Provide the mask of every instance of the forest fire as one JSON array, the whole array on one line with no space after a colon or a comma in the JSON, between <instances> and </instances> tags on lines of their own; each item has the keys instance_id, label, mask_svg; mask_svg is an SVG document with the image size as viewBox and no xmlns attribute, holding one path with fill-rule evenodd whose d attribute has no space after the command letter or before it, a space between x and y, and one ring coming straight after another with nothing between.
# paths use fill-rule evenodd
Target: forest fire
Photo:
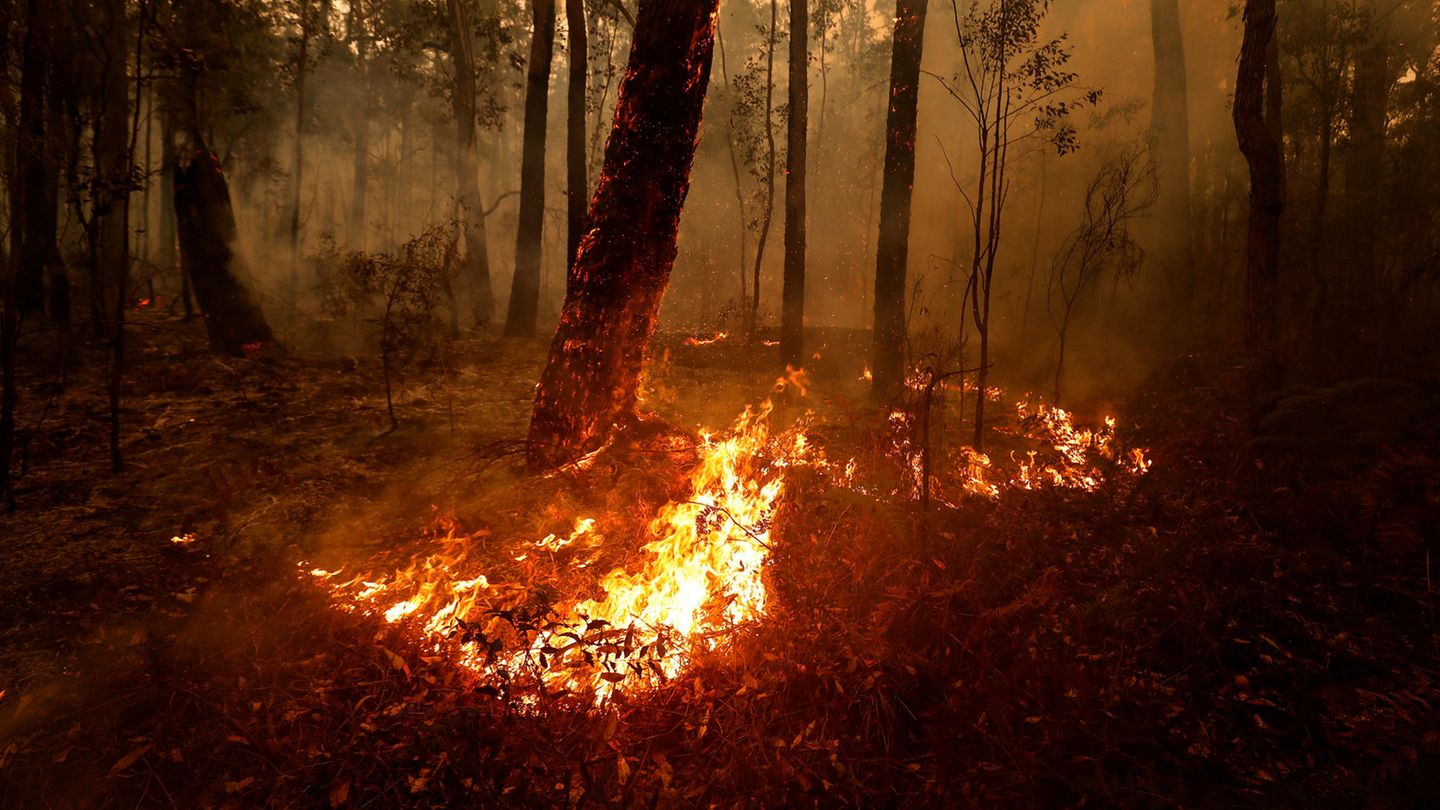
<instances>
[{"instance_id":1,"label":"forest fire","mask_svg":"<svg viewBox=\"0 0 1440 810\"><path fill-rule=\"evenodd\" d=\"M718 649L729 630L764 613L767 595L761 572L768 557L772 523L788 470L806 463L811 453L801 424L773 434L769 422L773 407L768 401L756 408L748 408L722 436L701 433L695 448L698 460L690 474L688 498L666 504L649 524L644 566L636 572L616 568L598 582L606 597L538 611L525 606L527 590L524 584L492 582L468 553L471 540L450 524L436 542L443 548L394 573L342 577L342 571L309 570L345 607L381 616L388 623L412 628L435 653L451 654L456 662L486 678L507 682L526 681L564 692L591 695L599 701L620 687L639 687L675 676L692 656ZM593 518L580 518L567 535L550 534L533 544L553 552L578 543L601 543Z\"/></svg>"}]
</instances>

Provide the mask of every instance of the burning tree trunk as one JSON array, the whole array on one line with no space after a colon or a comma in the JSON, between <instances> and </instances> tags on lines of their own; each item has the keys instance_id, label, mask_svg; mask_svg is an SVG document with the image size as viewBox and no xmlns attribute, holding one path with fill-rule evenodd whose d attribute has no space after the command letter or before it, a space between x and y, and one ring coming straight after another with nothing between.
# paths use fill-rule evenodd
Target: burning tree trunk
<instances>
[{"instance_id":1,"label":"burning tree trunk","mask_svg":"<svg viewBox=\"0 0 1440 810\"><path fill-rule=\"evenodd\" d=\"M189 62L182 65L176 82L178 93L169 114L176 116L170 127L175 155L174 203L183 270L190 279L204 319L212 351L239 356L247 345L272 343L272 332L260 308L237 275L239 261L233 246L237 233L228 184L220 166L203 139L198 118L197 99L199 65Z\"/></svg>"},{"instance_id":2,"label":"burning tree trunk","mask_svg":"<svg viewBox=\"0 0 1440 810\"><path fill-rule=\"evenodd\" d=\"M588 202L588 169L586 159L586 83L588 67L588 47L584 0L566 0L566 16L569 40L567 115L567 239L566 266L573 262L586 225L586 206Z\"/></svg>"},{"instance_id":3,"label":"burning tree trunk","mask_svg":"<svg viewBox=\"0 0 1440 810\"><path fill-rule=\"evenodd\" d=\"M808 18L806 0L790 0L789 105L786 186L785 254L782 299L781 339L781 356L786 364L799 368L804 362L804 320L806 253L806 180L808 105Z\"/></svg>"},{"instance_id":4,"label":"burning tree trunk","mask_svg":"<svg viewBox=\"0 0 1440 810\"><path fill-rule=\"evenodd\" d=\"M1276 26L1275 0L1246 0L1245 25L1234 101L1233 116L1239 144L1248 164L1251 182L1244 319L1244 341L1247 349L1254 350L1269 344L1274 339L1280 242L1282 159L1280 148L1266 122L1264 112L1267 51Z\"/></svg>"},{"instance_id":5,"label":"burning tree trunk","mask_svg":"<svg viewBox=\"0 0 1440 810\"><path fill-rule=\"evenodd\" d=\"M905 329L905 295L919 91L919 83L927 0L898 0L897 5L890 80L890 102L887 118L887 134L875 284L873 389L877 396L889 396L903 381Z\"/></svg>"},{"instance_id":6,"label":"burning tree trunk","mask_svg":"<svg viewBox=\"0 0 1440 810\"><path fill-rule=\"evenodd\" d=\"M590 208L590 226L569 273L565 305L538 391L529 434L528 461L534 470L564 463L602 442L617 425L633 417L640 370L675 257L679 218L688 189L698 127L710 73L717 0L641 0L628 69L623 82L600 181Z\"/></svg>"},{"instance_id":7,"label":"burning tree trunk","mask_svg":"<svg viewBox=\"0 0 1440 810\"><path fill-rule=\"evenodd\" d=\"M533 26L526 86L520 197L515 266L505 330L506 336L527 337L535 335L538 316L541 254L545 200L545 149L548 103L548 87L555 32L555 0L532 0Z\"/></svg>"},{"instance_id":8,"label":"burning tree trunk","mask_svg":"<svg viewBox=\"0 0 1440 810\"><path fill-rule=\"evenodd\" d=\"M488 252L488 238L478 179L475 113L476 97L473 39L464 0L448 0L452 36L451 55L454 78L452 105L457 131L456 166L457 202L464 229L465 257L461 273L463 285L469 289L472 310L478 324L488 324L494 316L494 301Z\"/></svg>"},{"instance_id":9,"label":"burning tree trunk","mask_svg":"<svg viewBox=\"0 0 1440 810\"><path fill-rule=\"evenodd\" d=\"M1174 289L1181 302L1186 305L1192 300L1195 288L1194 263L1189 208L1190 201L1188 87L1184 46L1178 0L1151 0L1152 36L1155 66L1155 76L1150 137L1156 162L1159 185L1158 215L1163 231L1164 252L1179 273Z\"/></svg>"}]
</instances>

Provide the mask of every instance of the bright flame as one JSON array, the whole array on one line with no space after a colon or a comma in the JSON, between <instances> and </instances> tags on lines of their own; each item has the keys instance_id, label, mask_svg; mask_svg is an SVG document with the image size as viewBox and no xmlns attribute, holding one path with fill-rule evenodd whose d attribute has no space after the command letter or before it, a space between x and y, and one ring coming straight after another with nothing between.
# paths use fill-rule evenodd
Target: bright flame
<instances>
[{"instance_id":1,"label":"bright flame","mask_svg":"<svg viewBox=\"0 0 1440 810\"><path fill-rule=\"evenodd\" d=\"M466 557L472 539L450 530L437 539L441 549L390 575L362 575L338 583L339 572L312 567L308 572L351 608L382 616L388 622L416 628L433 651L456 650L460 664L505 680L530 677L549 688L592 694L600 700L621 686L642 686L676 675L693 656L718 649L732 628L763 614L768 596L761 573L769 553L773 518L790 469L805 462L811 449L799 426L773 436L768 425L772 407L768 401L757 409L747 408L729 432L717 438L701 433L687 498L664 505L649 525L645 564L637 572L616 568L599 581L606 595L540 616L513 607L527 595L519 586L494 584L484 575L467 570L475 564ZM551 533L534 544L553 554L579 543L600 544L595 519L581 518L566 537ZM803 385L803 375L794 371L776 386Z\"/></svg>"},{"instance_id":2,"label":"bright flame","mask_svg":"<svg viewBox=\"0 0 1440 810\"><path fill-rule=\"evenodd\" d=\"M684 342L687 346L700 346L711 345L726 340L730 335L725 331L721 331L707 338L697 337L687 337Z\"/></svg>"}]
</instances>

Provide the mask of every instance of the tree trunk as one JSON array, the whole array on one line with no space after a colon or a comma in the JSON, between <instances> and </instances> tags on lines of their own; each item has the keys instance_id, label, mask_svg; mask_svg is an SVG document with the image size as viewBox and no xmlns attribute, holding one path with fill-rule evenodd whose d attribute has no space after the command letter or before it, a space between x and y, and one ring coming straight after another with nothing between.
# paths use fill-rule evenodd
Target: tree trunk
<instances>
[{"instance_id":1,"label":"tree trunk","mask_svg":"<svg viewBox=\"0 0 1440 810\"><path fill-rule=\"evenodd\" d=\"M565 304L537 393L528 442L528 461L533 470L566 462L601 444L618 424L633 418L640 371L676 254L678 223L686 195L713 52L716 0L641 0L628 69L624 78L600 181L590 209L590 225L569 274Z\"/></svg>"},{"instance_id":2,"label":"tree trunk","mask_svg":"<svg viewBox=\"0 0 1440 810\"><path fill-rule=\"evenodd\" d=\"M1159 182L1157 217L1164 249L1158 253L1175 267L1174 290L1181 306L1188 307L1194 296L1196 282L1189 208L1190 200L1190 161L1187 69L1178 0L1151 0L1152 39L1155 65L1155 78L1150 136Z\"/></svg>"},{"instance_id":3,"label":"tree trunk","mask_svg":"<svg viewBox=\"0 0 1440 810\"><path fill-rule=\"evenodd\" d=\"M311 27L309 9L309 0L301 0L299 8L299 20L301 31L297 64L295 126L295 140L293 150L293 166L291 186L291 207L289 225L290 270L288 295L290 299L289 304L292 309L296 306L299 286L301 213L304 161L304 146L306 115L306 81L308 69L308 51Z\"/></svg>"},{"instance_id":4,"label":"tree trunk","mask_svg":"<svg viewBox=\"0 0 1440 810\"><path fill-rule=\"evenodd\" d=\"M588 41L583 0L566 0L566 17L569 36L567 119L567 241L566 266L573 262L585 228L588 199L588 170L586 156L586 87L588 67Z\"/></svg>"},{"instance_id":5,"label":"tree trunk","mask_svg":"<svg viewBox=\"0 0 1440 810\"><path fill-rule=\"evenodd\" d=\"M538 317L541 260L545 202L545 150L547 129L548 89L555 30L555 0L532 0L533 26L526 85L520 194L515 266L504 334L513 337L529 337L535 335Z\"/></svg>"},{"instance_id":6,"label":"tree trunk","mask_svg":"<svg viewBox=\"0 0 1440 810\"><path fill-rule=\"evenodd\" d=\"M58 208L58 177L53 157L56 132L47 130L47 123L54 122L59 116L46 114L59 104L52 46L51 0L26 3L24 38L21 47L21 63L19 117L16 136L17 164L13 170L11 217L12 249L19 261L13 299L19 317L40 314L44 307L44 281L46 268L55 256Z\"/></svg>"},{"instance_id":7,"label":"tree trunk","mask_svg":"<svg viewBox=\"0 0 1440 810\"><path fill-rule=\"evenodd\" d=\"M367 213L370 99L367 59L369 42L365 24L363 0L354 0L351 10L349 36L356 46L361 101L356 106L354 125L353 186L350 216L350 245L353 250L362 251L366 249L367 235Z\"/></svg>"},{"instance_id":8,"label":"tree trunk","mask_svg":"<svg viewBox=\"0 0 1440 810\"><path fill-rule=\"evenodd\" d=\"M473 40L464 0L448 0L452 41L451 55L454 74L452 106L457 128L456 161L456 197L465 240L465 256L460 275L463 287L468 290L472 312L477 324L486 325L494 318L494 300L488 251L488 237L479 187L475 114L476 96Z\"/></svg>"},{"instance_id":9,"label":"tree trunk","mask_svg":"<svg viewBox=\"0 0 1440 810\"><path fill-rule=\"evenodd\" d=\"M1346 302L1342 322L1361 333L1355 337L1365 338L1375 320L1378 233L1381 203L1380 194L1385 155L1386 121L1390 76L1387 54L1388 38L1384 19L1372 19L1369 39L1357 54L1349 123L1350 143L1345 162L1344 216L1348 226L1348 252L1343 273L1342 300ZM1369 3L1373 14L1378 4Z\"/></svg>"},{"instance_id":10,"label":"tree trunk","mask_svg":"<svg viewBox=\"0 0 1440 810\"><path fill-rule=\"evenodd\" d=\"M1253 351L1268 346L1275 337L1276 303L1280 242L1280 221L1283 205L1281 193L1282 153L1264 118L1264 91L1268 45L1275 32L1275 0L1246 0L1245 25L1236 86L1233 116L1240 148L1248 163L1251 185L1244 301L1244 342L1247 349Z\"/></svg>"},{"instance_id":11,"label":"tree trunk","mask_svg":"<svg viewBox=\"0 0 1440 810\"><path fill-rule=\"evenodd\" d=\"M233 250L237 232L228 184L218 161L202 138L197 109L197 65L189 64L181 67L171 126L176 161L174 187L174 200L183 271L189 275L204 320L212 351L240 356L247 346L274 342L271 331L262 311L238 276L240 260Z\"/></svg>"},{"instance_id":12,"label":"tree trunk","mask_svg":"<svg viewBox=\"0 0 1440 810\"><path fill-rule=\"evenodd\" d=\"M788 365L799 369L804 363L804 318L806 262L806 184L808 111L808 27L807 0L790 0L789 99L786 187L785 254L782 301L781 338L781 358Z\"/></svg>"},{"instance_id":13,"label":"tree trunk","mask_svg":"<svg viewBox=\"0 0 1440 810\"><path fill-rule=\"evenodd\" d=\"M775 186L776 151L773 121L774 56L776 32L778 21L778 0L771 0L766 59L766 85L764 119L767 148L766 180L767 184L764 209L761 219L752 276L752 295L747 326L747 341L754 342L759 317L761 272L769 235L773 222Z\"/></svg>"},{"instance_id":14,"label":"tree trunk","mask_svg":"<svg viewBox=\"0 0 1440 810\"><path fill-rule=\"evenodd\" d=\"M874 313L873 392L877 397L888 397L898 389L904 379L905 301L912 191L915 167L915 151L920 73L927 0L897 0L890 80L890 102L887 116L886 143L876 264Z\"/></svg>"},{"instance_id":15,"label":"tree trunk","mask_svg":"<svg viewBox=\"0 0 1440 810\"><path fill-rule=\"evenodd\" d=\"M101 71L99 91L95 97L96 121L94 125L93 158L98 184L92 207L94 240L93 249L94 282L101 291L101 311L108 316L114 314L124 297L129 265L128 203L131 187L129 85L127 74L129 39L124 0L108 0L96 25L104 30L100 40ZM111 324L111 340L118 339L120 324Z\"/></svg>"}]
</instances>

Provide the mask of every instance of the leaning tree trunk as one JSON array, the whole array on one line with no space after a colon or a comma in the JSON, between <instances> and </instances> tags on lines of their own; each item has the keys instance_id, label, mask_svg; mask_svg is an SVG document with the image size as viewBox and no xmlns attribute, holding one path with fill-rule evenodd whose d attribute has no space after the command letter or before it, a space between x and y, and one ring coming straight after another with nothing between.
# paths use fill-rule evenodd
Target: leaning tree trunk
<instances>
[{"instance_id":1,"label":"leaning tree trunk","mask_svg":"<svg viewBox=\"0 0 1440 810\"><path fill-rule=\"evenodd\" d=\"M628 70L623 81L600 180L590 210L589 225L569 274L565 304L537 393L528 440L528 461L533 470L565 463L603 442L617 426L634 417L639 376L662 296L675 259L678 223L687 192L699 123L709 77L714 39L714 17L719 0L640 0Z\"/></svg>"},{"instance_id":2,"label":"leaning tree trunk","mask_svg":"<svg viewBox=\"0 0 1440 810\"><path fill-rule=\"evenodd\" d=\"M1282 199L1282 153L1265 120L1265 78L1268 45L1275 34L1275 0L1247 0L1245 8L1245 26L1234 100L1233 117L1240 148L1247 161L1251 181L1244 310L1244 341L1246 348L1253 351L1271 344L1275 336Z\"/></svg>"},{"instance_id":3,"label":"leaning tree trunk","mask_svg":"<svg viewBox=\"0 0 1440 810\"><path fill-rule=\"evenodd\" d=\"M1188 307L1194 296L1196 282L1189 210L1190 196L1190 164L1188 98L1186 63L1178 0L1151 0L1152 37L1155 66L1155 75L1150 136L1159 178L1159 196L1157 206L1164 247L1160 254L1165 255L1178 273L1172 287L1182 306Z\"/></svg>"},{"instance_id":4,"label":"leaning tree trunk","mask_svg":"<svg viewBox=\"0 0 1440 810\"><path fill-rule=\"evenodd\" d=\"M555 0L532 0L533 27L526 87L520 194L515 266L504 334L513 337L529 337L535 335L538 316L541 254L545 200L545 147L547 130L548 88L555 29Z\"/></svg>"},{"instance_id":5,"label":"leaning tree trunk","mask_svg":"<svg viewBox=\"0 0 1440 810\"><path fill-rule=\"evenodd\" d=\"M461 271L462 286L469 291L471 309L477 324L488 324L494 316L494 300L489 261L487 229L479 189L475 114L476 96L473 41L465 3L461 0L448 0L452 41L451 53L454 78L452 105L457 131L456 165L457 199L464 231L465 256Z\"/></svg>"},{"instance_id":6,"label":"leaning tree trunk","mask_svg":"<svg viewBox=\"0 0 1440 810\"><path fill-rule=\"evenodd\" d=\"M798 368L804 364L804 315L806 260L806 180L808 112L808 17L806 0L790 0L789 99L784 246L785 250L782 298L781 343L780 349L782 360L789 365Z\"/></svg>"},{"instance_id":7,"label":"leaning tree trunk","mask_svg":"<svg viewBox=\"0 0 1440 810\"><path fill-rule=\"evenodd\" d=\"M171 127L175 156L174 201L183 272L188 275L205 323L212 351L239 356L247 347L274 342L272 332L258 304L237 275L240 261L233 248L237 233L228 184L218 161L202 138L197 111L197 65L188 65L181 68L173 113L177 117Z\"/></svg>"},{"instance_id":8,"label":"leaning tree trunk","mask_svg":"<svg viewBox=\"0 0 1440 810\"><path fill-rule=\"evenodd\" d=\"M915 167L915 150L920 73L927 0L897 0L890 81L890 91L875 284L874 321L873 392L880 397L890 396L903 381L905 330L905 297L912 191Z\"/></svg>"},{"instance_id":9,"label":"leaning tree trunk","mask_svg":"<svg viewBox=\"0 0 1440 810\"><path fill-rule=\"evenodd\" d=\"M572 264L585 229L588 198L588 170L586 158L586 85L588 66L588 41L583 0L566 0L566 17L569 34L568 84L567 93L567 242L566 265Z\"/></svg>"}]
</instances>

